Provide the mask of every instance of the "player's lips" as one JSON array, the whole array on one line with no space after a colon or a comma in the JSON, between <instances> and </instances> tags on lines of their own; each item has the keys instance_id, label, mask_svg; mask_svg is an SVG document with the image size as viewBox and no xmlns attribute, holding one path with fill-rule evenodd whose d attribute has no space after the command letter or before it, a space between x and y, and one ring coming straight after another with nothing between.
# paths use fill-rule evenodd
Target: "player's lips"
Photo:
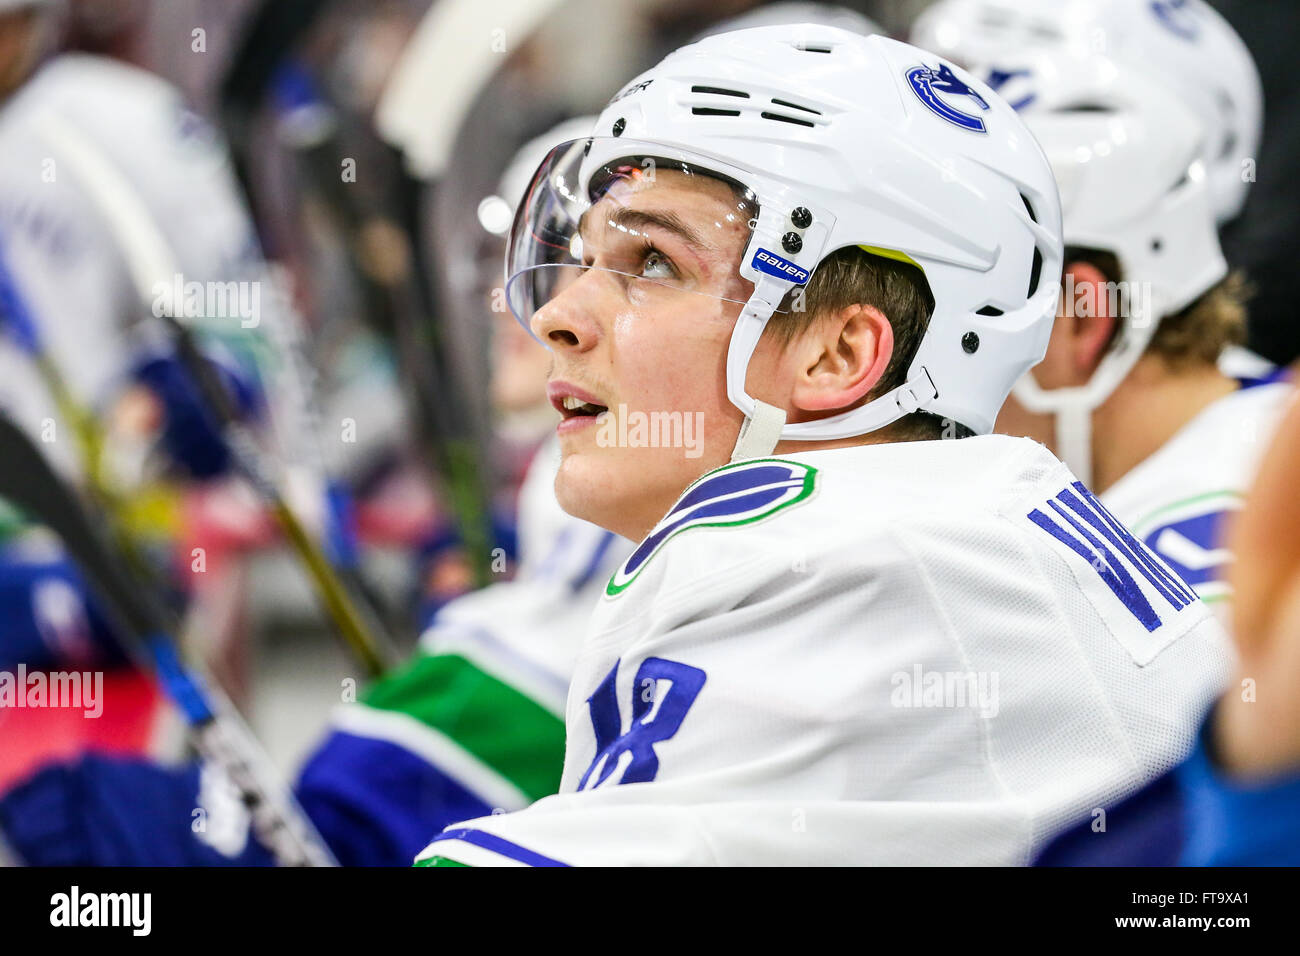
<instances>
[{"instance_id":1,"label":"player's lips","mask_svg":"<svg viewBox=\"0 0 1300 956\"><path fill-rule=\"evenodd\" d=\"M548 398L553 406L560 412L562 419L555 430L562 435L577 430L597 421L598 417L608 412L608 406L597 396L575 385L562 381L553 381L548 383L547 390Z\"/></svg>"}]
</instances>

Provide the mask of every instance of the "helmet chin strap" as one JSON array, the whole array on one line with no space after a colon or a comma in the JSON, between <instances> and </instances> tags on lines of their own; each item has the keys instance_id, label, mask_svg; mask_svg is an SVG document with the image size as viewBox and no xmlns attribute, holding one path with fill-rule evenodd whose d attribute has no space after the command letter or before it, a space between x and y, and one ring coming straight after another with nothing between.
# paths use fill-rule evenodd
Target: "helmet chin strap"
<instances>
[{"instance_id":1,"label":"helmet chin strap","mask_svg":"<svg viewBox=\"0 0 1300 956\"><path fill-rule=\"evenodd\" d=\"M1068 465L1075 476L1091 489L1093 484L1091 439L1092 435L1092 409L1081 405L1068 405L1056 411L1054 417L1059 457Z\"/></svg>"},{"instance_id":2,"label":"helmet chin strap","mask_svg":"<svg viewBox=\"0 0 1300 956\"><path fill-rule=\"evenodd\" d=\"M729 343L727 361L727 387L730 400L746 414L731 456L732 462L771 455L780 439L786 421L786 412L782 409L752 398L744 392L749 362L767 324L791 283L761 275L738 318Z\"/></svg>"},{"instance_id":3,"label":"helmet chin strap","mask_svg":"<svg viewBox=\"0 0 1300 956\"><path fill-rule=\"evenodd\" d=\"M939 394L925 366L913 370L909 380L891 391L856 409L816 421L788 425L785 410L753 398L745 390L749 362L766 325L789 284L774 281L764 277L756 285L733 330L727 355L727 388L730 401L746 414L731 456L731 462L769 456L783 437L793 440L831 440L867 434L927 405Z\"/></svg>"},{"instance_id":4,"label":"helmet chin strap","mask_svg":"<svg viewBox=\"0 0 1300 956\"><path fill-rule=\"evenodd\" d=\"M1013 386L1012 393L1018 402L1031 412L1050 414L1055 428L1056 454L1087 487L1092 488L1092 413L1110 391L1105 381L1094 381L1087 386L1045 389L1038 385L1031 371L1027 371Z\"/></svg>"},{"instance_id":5,"label":"helmet chin strap","mask_svg":"<svg viewBox=\"0 0 1300 956\"><path fill-rule=\"evenodd\" d=\"M780 438L786 422L786 412L782 409L755 399L753 412L747 417L743 423L731 456L731 462L747 459L764 457L772 454Z\"/></svg>"}]
</instances>

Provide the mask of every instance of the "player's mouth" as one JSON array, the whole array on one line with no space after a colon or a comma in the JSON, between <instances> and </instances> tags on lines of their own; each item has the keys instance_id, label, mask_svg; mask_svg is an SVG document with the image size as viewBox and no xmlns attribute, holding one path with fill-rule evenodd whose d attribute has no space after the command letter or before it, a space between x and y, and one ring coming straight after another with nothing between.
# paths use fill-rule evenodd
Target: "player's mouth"
<instances>
[{"instance_id":1,"label":"player's mouth","mask_svg":"<svg viewBox=\"0 0 1300 956\"><path fill-rule=\"evenodd\" d=\"M563 381L548 382L547 392L550 403L560 412L562 419L555 431L561 435L578 430L596 422L600 416L607 413L609 409L598 397L578 387Z\"/></svg>"}]
</instances>

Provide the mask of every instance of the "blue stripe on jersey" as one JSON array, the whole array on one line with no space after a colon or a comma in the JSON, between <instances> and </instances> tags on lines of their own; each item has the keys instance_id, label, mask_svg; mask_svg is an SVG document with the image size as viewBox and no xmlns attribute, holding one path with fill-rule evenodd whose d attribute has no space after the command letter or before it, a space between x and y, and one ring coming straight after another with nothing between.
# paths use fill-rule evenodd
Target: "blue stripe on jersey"
<instances>
[{"instance_id":1,"label":"blue stripe on jersey","mask_svg":"<svg viewBox=\"0 0 1300 956\"><path fill-rule=\"evenodd\" d=\"M432 841L456 840L478 846L510 859L535 867L569 867L570 865L535 852L491 833L471 828L463 828L442 833Z\"/></svg>"},{"instance_id":2,"label":"blue stripe on jersey","mask_svg":"<svg viewBox=\"0 0 1300 956\"><path fill-rule=\"evenodd\" d=\"M1261 377L1241 377L1237 379L1242 390L1289 381L1289 366L1277 366L1265 375Z\"/></svg>"},{"instance_id":3,"label":"blue stripe on jersey","mask_svg":"<svg viewBox=\"0 0 1300 956\"><path fill-rule=\"evenodd\" d=\"M297 788L298 799L342 866L407 866L440 830L455 822L489 815L493 808L447 773L395 743L334 730L312 756L301 772Z\"/></svg>"}]
</instances>

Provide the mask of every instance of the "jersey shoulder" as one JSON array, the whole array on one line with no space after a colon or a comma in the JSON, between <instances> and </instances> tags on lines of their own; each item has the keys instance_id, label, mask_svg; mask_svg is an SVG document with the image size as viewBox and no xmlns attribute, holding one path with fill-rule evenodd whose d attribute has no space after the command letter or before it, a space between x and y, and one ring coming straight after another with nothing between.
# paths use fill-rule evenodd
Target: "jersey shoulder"
<instances>
[{"instance_id":1,"label":"jersey shoulder","mask_svg":"<svg viewBox=\"0 0 1300 956\"><path fill-rule=\"evenodd\" d=\"M783 513L810 502L818 492L821 470L813 464L795 459L775 457L728 464L705 474L686 489L675 504L611 576L606 587L607 597L619 597L656 560L659 566L667 564L668 546L674 544L673 553L678 562L694 558L711 544L715 553L732 550L740 539L750 543L757 536L753 530ZM698 532L706 529L731 531L727 538L712 537L697 542Z\"/></svg>"},{"instance_id":2,"label":"jersey shoulder","mask_svg":"<svg viewBox=\"0 0 1300 956\"><path fill-rule=\"evenodd\" d=\"M1141 539L1174 567L1208 601L1217 601L1227 596L1223 575L1229 555L1222 546L1225 519L1241 507L1262 453L1294 389L1286 383L1272 383L1240 389L1211 404L1164 445L1099 497Z\"/></svg>"},{"instance_id":3,"label":"jersey shoulder","mask_svg":"<svg viewBox=\"0 0 1300 956\"><path fill-rule=\"evenodd\" d=\"M665 516L620 565L606 586L606 597L615 598L632 589L644 592L710 579L717 580L769 564L772 570L847 551L869 561L890 550L888 540L912 526L996 526L1000 513L1062 465L1041 446L1025 439L986 436L972 439L858 446L738 462L713 470L691 484Z\"/></svg>"}]
</instances>

